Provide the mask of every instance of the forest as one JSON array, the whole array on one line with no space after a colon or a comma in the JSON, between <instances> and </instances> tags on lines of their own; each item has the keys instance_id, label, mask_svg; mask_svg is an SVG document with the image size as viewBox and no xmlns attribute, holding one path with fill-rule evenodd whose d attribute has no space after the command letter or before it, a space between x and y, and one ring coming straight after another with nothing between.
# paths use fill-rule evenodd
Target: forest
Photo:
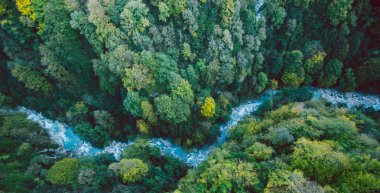
<instances>
[{"instance_id":1,"label":"forest","mask_svg":"<svg viewBox=\"0 0 380 193\"><path fill-rule=\"evenodd\" d=\"M380 116L378 111L362 108L352 109L340 104L336 105L323 100L313 100L305 87L332 88L344 92L362 92L380 96L380 2L376 0L0 0L0 192L184 192L376 192L380 190L380 166L379 162ZM187 165L171 155L165 155L146 141L151 138L165 138L187 150L204 147L215 142L220 134L219 126L230 120L232 108L250 99L259 97L268 89L279 90L279 94L265 101L257 111L240 122L229 131L227 142L213 152L209 158L196 168ZM71 125L75 134L95 147L104 148L114 141L136 141L124 149L120 161L108 154L77 157L67 152L62 152L40 125L29 120L25 114L9 111L21 106L32 109L51 119Z\"/></svg>"}]
</instances>

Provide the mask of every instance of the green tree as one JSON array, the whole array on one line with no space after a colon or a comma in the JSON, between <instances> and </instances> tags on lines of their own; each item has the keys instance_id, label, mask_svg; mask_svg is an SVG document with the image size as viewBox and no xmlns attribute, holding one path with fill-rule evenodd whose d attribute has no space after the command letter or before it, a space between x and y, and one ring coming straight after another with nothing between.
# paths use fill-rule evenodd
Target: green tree
<instances>
[{"instance_id":1,"label":"green tree","mask_svg":"<svg viewBox=\"0 0 380 193\"><path fill-rule=\"evenodd\" d=\"M350 5L354 2L351 0L333 0L328 6L327 11L327 15L330 22L333 26L337 26L340 23L345 20L352 6Z\"/></svg>"},{"instance_id":2,"label":"green tree","mask_svg":"<svg viewBox=\"0 0 380 193\"><path fill-rule=\"evenodd\" d=\"M143 101L141 104L142 113L142 117L151 124L156 124L158 120L157 121L157 117L154 111L153 105L148 101Z\"/></svg>"},{"instance_id":3,"label":"green tree","mask_svg":"<svg viewBox=\"0 0 380 193\"><path fill-rule=\"evenodd\" d=\"M19 81L24 83L26 87L34 91L39 91L43 92L47 94L48 92L52 91L53 87L48 80L44 77L38 72L27 66L16 64L12 70L12 75Z\"/></svg>"},{"instance_id":4,"label":"green tree","mask_svg":"<svg viewBox=\"0 0 380 193\"><path fill-rule=\"evenodd\" d=\"M113 116L107 111L101 110L97 110L93 112L93 113L96 123L97 124L104 128L113 129L115 125L115 121Z\"/></svg>"},{"instance_id":5,"label":"green tree","mask_svg":"<svg viewBox=\"0 0 380 193\"><path fill-rule=\"evenodd\" d=\"M332 59L334 60L330 60L328 64L323 68L323 72L320 75L318 85L322 87L329 87L335 85L338 79L341 75L343 66L342 62L337 59Z\"/></svg>"},{"instance_id":6,"label":"green tree","mask_svg":"<svg viewBox=\"0 0 380 193\"><path fill-rule=\"evenodd\" d=\"M145 176L147 175L149 169L147 164L143 162L143 161L139 159L134 158L132 159L123 159L119 162L109 165L109 169L113 171L121 177L122 181L126 184L133 183L139 181Z\"/></svg>"},{"instance_id":7,"label":"green tree","mask_svg":"<svg viewBox=\"0 0 380 193\"><path fill-rule=\"evenodd\" d=\"M77 174L79 169L79 160L75 158L65 158L55 163L48 171L46 178L46 180L52 183L53 184L59 185L70 184L74 184L76 179Z\"/></svg>"},{"instance_id":8,"label":"green tree","mask_svg":"<svg viewBox=\"0 0 380 193\"><path fill-rule=\"evenodd\" d=\"M285 72L281 78L282 83L287 86L292 87L299 87L301 83L302 83L304 79L300 77L295 73L289 73Z\"/></svg>"},{"instance_id":9,"label":"green tree","mask_svg":"<svg viewBox=\"0 0 380 193\"><path fill-rule=\"evenodd\" d=\"M267 83L268 83L268 79L267 75L263 72L260 72L258 75L258 86L256 88L257 93L259 93L263 92L266 87Z\"/></svg>"},{"instance_id":10,"label":"green tree","mask_svg":"<svg viewBox=\"0 0 380 193\"><path fill-rule=\"evenodd\" d=\"M155 105L158 114L161 119L168 122L173 124L177 124L182 122L187 121L190 116L190 112L191 113L189 104L184 103L180 98L176 97L171 97L167 95L162 95L153 100L155 101Z\"/></svg>"},{"instance_id":11,"label":"green tree","mask_svg":"<svg viewBox=\"0 0 380 193\"><path fill-rule=\"evenodd\" d=\"M269 1L265 1L265 11L267 16L269 16L271 24L272 23L278 29L283 23L287 13L284 7L282 5L281 7L280 1L274 0L267 0Z\"/></svg>"},{"instance_id":12,"label":"green tree","mask_svg":"<svg viewBox=\"0 0 380 193\"><path fill-rule=\"evenodd\" d=\"M80 137L86 141L88 141L93 145L97 147L102 147L104 146L106 142L110 141L110 135L103 127L99 126L92 127L92 125L88 123L81 123L77 125L76 125L74 129L74 132L80 136Z\"/></svg>"},{"instance_id":13,"label":"green tree","mask_svg":"<svg viewBox=\"0 0 380 193\"><path fill-rule=\"evenodd\" d=\"M339 86L345 91L354 91L357 86L355 80L355 75L352 69L351 68L347 68L346 70L345 68L345 73L343 77L340 78Z\"/></svg>"},{"instance_id":14,"label":"green tree","mask_svg":"<svg viewBox=\"0 0 380 193\"><path fill-rule=\"evenodd\" d=\"M264 144L257 142L254 143L254 144L246 149L245 150L245 151L251 159L259 161L262 160L267 160L271 158L274 152L273 148Z\"/></svg>"},{"instance_id":15,"label":"green tree","mask_svg":"<svg viewBox=\"0 0 380 193\"><path fill-rule=\"evenodd\" d=\"M318 182L322 183L331 182L343 171L349 167L349 158L344 154L340 152L334 150L332 146L327 142L312 141L302 138L295 142L294 151L291 157L291 162L294 167L302 170L307 176L315 178Z\"/></svg>"},{"instance_id":16,"label":"green tree","mask_svg":"<svg viewBox=\"0 0 380 193\"><path fill-rule=\"evenodd\" d=\"M127 112L131 113L133 116L137 117L141 117L142 113L141 104L143 100L140 96L138 92L128 92L127 96L124 101L123 103L124 107L125 108Z\"/></svg>"},{"instance_id":17,"label":"green tree","mask_svg":"<svg viewBox=\"0 0 380 193\"><path fill-rule=\"evenodd\" d=\"M252 164L244 162L237 162L225 161L221 163L215 163L205 168L205 170L200 173L198 178L194 181L185 179L181 181L178 187L180 192L213 192L211 193L221 192L225 193L230 192L247 192L251 190L259 183L258 179L258 175L254 169ZM187 175L195 175L191 171Z\"/></svg>"},{"instance_id":18,"label":"green tree","mask_svg":"<svg viewBox=\"0 0 380 193\"><path fill-rule=\"evenodd\" d=\"M183 54L184 59L188 60L193 61L195 57L195 55L196 54L192 53L191 48L189 44L185 42L184 44L183 42L182 56Z\"/></svg>"},{"instance_id":19,"label":"green tree","mask_svg":"<svg viewBox=\"0 0 380 193\"><path fill-rule=\"evenodd\" d=\"M224 27L227 27L232 24L232 23L234 16L235 12L234 1L232 0L225 0L227 1L223 1L222 6L221 15L222 19L222 23Z\"/></svg>"},{"instance_id":20,"label":"green tree","mask_svg":"<svg viewBox=\"0 0 380 193\"><path fill-rule=\"evenodd\" d=\"M140 33L144 32L145 29L150 26L150 23L148 19L147 20L147 15L149 11L149 8L140 0L134 0L130 1L125 5L124 10L121 14L120 17L121 22L121 26L129 36Z\"/></svg>"},{"instance_id":21,"label":"green tree","mask_svg":"<svg viewBox=\"0 0 380 193\"><path fill-rule=\"evenodd\" d=\"M142 89L148 89L146 90L153 88L155 85L155 81L152 74L150 70L147 66L143 65L133 65L132 68L126 68L125 71L125 75L123 78L124 87L129 91L131 91L135 90L139 91Z\"/></svg>"},{"instance_id":22,"label":"green tree","mask_svg":"<svg viewBox=\"0 0 380 193\"><path fill-rule=\"evenodd\" d=\"M164 22L166 22L167 18L170 17L170 8L163 2L159 2L158 7L160 13L159 16L159 20L160 20Z\"/></svg>"},{"instance_id":23,"label":"green tree","mask_svg":"<svg viewBox=\"0 0 380 193\"><path fill-rule=\"evenodd\" d=\"M191 86L188 81L184 79L179 75L175 73L171 73L170 76L170 83L169 87L171 91L172 96L179 99L183 101L183 103L191 105L194 103L194 94L192 89Z\"/></svg>"}]
</instances>

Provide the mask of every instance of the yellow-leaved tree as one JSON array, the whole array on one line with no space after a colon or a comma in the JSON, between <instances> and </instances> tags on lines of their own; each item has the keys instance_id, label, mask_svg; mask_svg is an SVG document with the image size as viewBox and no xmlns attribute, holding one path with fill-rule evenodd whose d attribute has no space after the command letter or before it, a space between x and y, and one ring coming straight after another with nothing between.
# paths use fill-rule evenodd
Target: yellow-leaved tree
<instances>
[{"instance_id":1,"label":"yellow-leaved tree","mask_svg":"<svg viewBox=\"0 0 380 193\"><path fill-rule=\"evenodd\" d=\"M35 20L35 15L31 7L31 0L16 0L16 4L21 14L26 16L33 20Z\"/></svg>"},{"instance_id":2,"label":"yellow-leaved tree","mask_svg":"<svg viewBox=\"0 0 380 193\"><path fill-rule=\"evenodd\" d=\"M215 102L213 98L211 97L207 97L205 100L205 101L201 107L201 112L202 116L206 118L210 118L214 116L215 112Z\"/></svg>"}]
</instances>

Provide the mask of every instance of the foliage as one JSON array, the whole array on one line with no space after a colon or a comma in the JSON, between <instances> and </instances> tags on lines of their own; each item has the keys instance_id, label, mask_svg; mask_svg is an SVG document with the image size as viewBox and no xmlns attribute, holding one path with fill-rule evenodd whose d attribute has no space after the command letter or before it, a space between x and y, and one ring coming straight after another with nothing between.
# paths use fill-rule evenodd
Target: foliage
<instances>
[{"instance_id":1,"label":"foliage","mask_svg":"<svg viewBox=\"0 0 380 193\"><path fill-rule=\"evenodd\" d=\"M99 126L92 127L92 125L88 123L81 123L77 125L76 125L73 131L85 140L90 142L95 146L100 147L104 146L106 142L110 141L110 136L103 127Z\"/></svg>"},{"instance_id":2,"label":"foliage","mask_svg":"<svg viewBox=\"0 0 380 193\"><path fill-rule=\"evenodd\" d=\"M223 192L306 192L371 192L379 187L378 169L372 169L378 166L376 148L380 147L379 143L362 143L363 136L357 128L361 121L347 118L359 113L345 108L334 107L320 101L306 101L282 106L278 109L269 111L260 119L248 117L232 128L229 134L229 140L220 149L216 149L207 160L202 163L199 167L189 171L186 176L179 181L178 188L179 192L210 192L214 191ZM234 183L244 174L231 168L238 168L240 164L252 164L256 176L248 182L256 181L250 185L240 182L239 188L235 189ZM246 167L244 171L250 171ZM232 173L235 177L230 178ZM368 142L371 139L364 139ZM297 111L293 108L297 106Z\"/></svg>"},{"instance_id":3,"label":"foliage","mask_svg":"<svg viewBox=\"0 0 380 193\"><path fill-rule=\"evenodd\" d=\"M331 87L347 91L361 90L379 93L380 70L379 53L380 38L378 5L369 0L333 0L329 1L295 0L290 1L278 0L253 1L239 0L153 0L149 1L135 0L18 0L12 1L0 0L0 104L8 106L24 106L37 111L52 119L56 119L75 126L74 130L83 139L101 147L113 140L125 141L141 130L150 136L168 138L178 144L191 148L213 142L218 137L218 125L229 120L232 107L249 98L255 97L269 88L310 86ZM253 166L260 182L246 187L245 191L256 192L268 191L283 192L301 190L319 191L320 187L308 173L295 171L289 160L294 142L303 137L313 141L332 140L339 144L331 149L335 152L341 152L349 157L352 168L347 168L336 178L342 181L322 183L326 191L349 192L374 192L377 186L376 175L371 171L357 166L366 163L364 154L369 154L371 161L376 154L373 150L380 135L377 122L358 113L354 115L329 109L321 103L309 103L280 107L294 101L304 101L311 98L311 93L302 89L286 89L269 97L259 109L254 124L246 124L231 132L235 136L245 136L240 139L235 139L228 145L233 159L228 163L249 163ZM35 142L41 132L32 137L25 127L35 128L20 118L4 118L3 143L15 150L1 155L3 166L10 171L16 171L12 177L4 168L6 178L1 177L1 182L5 181L10 192L40 192L44 191L59 192L171 192L176 186L176 180L184 175L184 168L175 161L157 156L149 156L145 161L149 166L148 174L140 181L127 186L118 183L112 172L108 172L108 164L93 159L90 167L96 174L84 168L80 168L82 186L74 185L56 186L44 182L44 174L52 163L30 165L30 171L39 177L23 174L31 158L40 147ZM257 142L274 149L271 159L254 159L250 153L244 151ZM20 130L14 130L10 120L20 123ZM225 186L222 190L241 191L233 186ZM21 186L8 186L19 177ZM360 158L354 158L349 151L358 152ZM25 160L20 161L21 166L14 160L24 156ZM208 180L201 187L210 188ZM13 136L18 136L25 141L20 142ZM208 96L215 102L206 103ZM202 107L208 110L202 116ZM256 163L267 162L265 167ZM268 180L274 183L268 187Z\"/></svg>"},{"instance_id":4,"label":"foliage","mask_svg":"<svg viewBox=\"0 0 380 193\"><path fill-rule=\"evenodd\" d=\"M347 91L354 91L357 86L355 82L355 76L352 69L351 68L347 68L345 71L345 72L344 76L340 78L340 82L339 83L342 90Z\"/></svg>"},{"instance_id":5,"label":"foliage","mask_svg":"<svg viewBox=\"0 0 380 193\"><path fill-rule=\"evenodd\" d=\"M124 104L124 108L133 115L137 117L140 117L142 113L141 104L142 100L138 92L129 92L123 104Z\"/></svg>"},{"instance_id":6,"label":"foliage","mask_svg":"<svg viewBox=\"0 0 380 193\"><path fill-rule=\"evenodd\" d=\"M148 170L148 167L146 163L139 159L122 159L120 162L111 164L109 167L109 169L120 175L124 183L129 184L127 183L132 183L138 181L147 174Z\"/></svg>"},{"instance_id":7,"label":"foliage","mask_svg":"<svg viewBox=\"0 0 380 193\"><path fill-rule=\"evenodd\" d=\"M167 95L163 95L155 99L155 103L156 105L157 111L161 119L170 123L177 124L185 121L189 118L190 114L190 107L185 103L180 100L180 98L176 97L171 97ZM189 96L183 95L187 97Z\"/></svg>"},{"instance_id":8,"label":"foliage","mask_svg":"<svg viewBox=\"0 0 380 193\"><path fill-rule=\"evenodd\" d=\"M254 143L254 144L246 149L245 150L245 151L251 159L256 160L266 160L270 159L272 155L274 152L273 148L264 144L257 142Z\"/></svg>"},{"instance_id":9,"label":"foliage","mask_svg":"<svg viewBox=\"0 0 380 193\"><path fill-rule=\"evenodd\" d=\"M342 153L334 151L331 145L326 142L322 142L310 141L304 138L302 138L295 142L294 152L291 156L292 160L292 164L295 167L300 169L305 172L309 176L313 176L319 182L331 182L334 176L349 166L349 158Z\"/></svg>"},{"instance_id":10,"label":"foliage","mask_svg":"<svg viewBox=\"0 0 380 193\"><path fill-rule=\"evenodd\" d=\"M207 97L205 100L205 101L201 107L200 111L201 111L202 116L206 118L210 118L214 116L215 112L215 102L213 98L211 97Z\"/></svg>"},{"instance_id":11,"label":"foliage","mask_svg":"<svg viewBox=\"0 0 380 193\"><path fill-rule=\"evenodd\" d=\"M13 70L12 71L12 75L25 84L26 87L34 91L39 91L43 92L47 94L49 92L53 89L52 86L45 77L41 76L42 75L38 72L27 66L16 64Z\"/></svg>"},{"instance_id":12,"label":"foliage","mask_svg":"<svg viewBox=\"0 0 380 193\"><path fill-rule=\"evenodd\" d=\"M53 184L70 184L75 182L75 178L76 178L79 167L79 163L78 159L74 158L65 158L55 163L49 170L46 177L47 181L51 182Z\"/></svg>"},{"instance_id":13,"label":"foliage","mask_svg":"<svg viewBox=\"0 0 380 193\"><path fill-rule=\"evenodd\" d=\"M142 117L151 124L153 124L157 123L158 119L157 121L157 116L155 114L152 104L148 101L143 101L141 104L142 113Z\"/></svg>"}]
</instances>

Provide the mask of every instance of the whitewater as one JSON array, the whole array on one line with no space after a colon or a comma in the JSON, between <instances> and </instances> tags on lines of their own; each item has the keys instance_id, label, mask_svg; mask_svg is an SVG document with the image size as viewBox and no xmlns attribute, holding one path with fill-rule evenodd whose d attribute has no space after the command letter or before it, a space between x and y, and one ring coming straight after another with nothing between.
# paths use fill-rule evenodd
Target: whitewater
<instances>
[{"instance_id":1,"label":"whitewater","mask_svg":"<svg viewBox=\"0 0 380 193\"><path fill-rule=\"evenodd\" d=\"M169 140L161 138L153 138L149 140L151 146L159 148L162 154L171 155L177 158L192 167L196 167L209 156L214 149L221 146L226 141L228 134L228 130L249 115L256 111L263 102L269 97L278 91L268 90L260 98L251 100L240 105L232 109L231 118L228 122L220 126L220 135L214 144L205 146L200 149L195 149L189 153L180 146L174 144ZM94 147L89 143L80 139L80 137L74 133L72 127L63 123L46 118L42 114L24 107L20 107L13 111L25 113L28 119L38 123L41 127L47 131L50 136L51 140L57 144L66 151L71 152L73 156L93 156L98 154L107 153L113 154L116 159L120 159L123 149L134 142L118 142L114 141L109 145L102 149ZM365 95L355 92L345 93L339 92L333 89L326 89L310 88L310 90L313 94L313 100L324 98L326 100L334 104L344 104L349 108L363 107L366 108L372 108L377 111L380 110L380 99L378 96L370 95Z\"/></svg>"}]
</instances>

